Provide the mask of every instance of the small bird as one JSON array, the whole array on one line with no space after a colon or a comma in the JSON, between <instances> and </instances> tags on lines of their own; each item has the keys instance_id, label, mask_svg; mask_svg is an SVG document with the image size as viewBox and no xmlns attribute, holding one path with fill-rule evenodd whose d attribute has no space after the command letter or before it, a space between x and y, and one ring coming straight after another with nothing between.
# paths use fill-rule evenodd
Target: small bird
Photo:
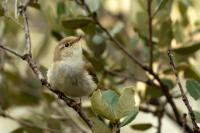
<instances>
[{"instance_id":1,"label":"small bird","mask_svg":"<svg viewBox=\"0 0 200 133\"><path fill-rule=\"evenodd\" d=\"M97 78L95 74L94 70L91 64L83 59L82 45L83 43L81 36L75 37L77 36L68 36L70 37L66 37L59 42L55 49L53 62L49 69L48 68L47 76L48 82L54 87L58 89L64 93L66 95L75 98L75 97L80 98L84 96L89 96L97 87Z\"/></svg>"}]
</instances>

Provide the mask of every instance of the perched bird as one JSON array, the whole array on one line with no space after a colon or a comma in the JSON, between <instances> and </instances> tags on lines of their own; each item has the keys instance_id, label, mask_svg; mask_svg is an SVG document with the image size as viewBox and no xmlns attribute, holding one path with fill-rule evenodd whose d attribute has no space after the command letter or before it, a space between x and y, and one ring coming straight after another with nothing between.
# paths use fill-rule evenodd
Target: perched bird
<instances>
[{"instance_id":1,"label":"perched bird","mask_svg":"<svg viewBox=\"0 0 200 133\"><path fill-rule=\"evenodd\" d=\"M81 97L90 95L97 87L97 79L91 64L87 62L83 59L83 55L82 48L83 41L80 36L76 37L74 36L70 36L61 40L58 44L55 49L53 62L52 64L48 70L47 74L48 82L54 87L58 89L68 96L73 97L81 98Z\"/></svg>"}]
</instances>

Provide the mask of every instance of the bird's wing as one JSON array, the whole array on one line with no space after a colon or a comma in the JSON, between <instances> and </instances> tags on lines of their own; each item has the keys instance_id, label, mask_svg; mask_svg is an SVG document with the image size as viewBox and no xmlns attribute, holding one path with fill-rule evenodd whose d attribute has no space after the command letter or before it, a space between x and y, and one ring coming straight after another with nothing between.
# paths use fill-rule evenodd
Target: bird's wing
<instances>
[{"instance_id":1,"label":"bird's wing","mask_svg":"<svg viewBox=\"0 0 200 133\"><path fill-rule=\"evenodd\" d=\"M97 85L98 83L98 79L96 75L95 71L91 63L87 61L85 61L85 67L84 65L86 72L87 70L88 74L92 76L92 78Z\"/></svg>"}]
</instances>

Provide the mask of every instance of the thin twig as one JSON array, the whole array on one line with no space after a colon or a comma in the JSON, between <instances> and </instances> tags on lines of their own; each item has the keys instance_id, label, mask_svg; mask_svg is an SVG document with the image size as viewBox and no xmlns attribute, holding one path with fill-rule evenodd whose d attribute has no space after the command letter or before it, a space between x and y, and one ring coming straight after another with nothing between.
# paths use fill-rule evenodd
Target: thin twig
<instances>
[{"instance_id":1,"label":"thin twig","mask_svg":"<svg viewBox=\"0 0 200 133\"><path fill-rule=\"evenodd\" d=\"M106 75L107 74L113 76L122 77L126 79L127 80L131 80L132 81L133 80L145 83L145 84L156 87L159 87L159 85L155 84L152 80L148 78L148 79L139 78L137 77L133 74L129 72L129 73L113 71L106 70L104 71Z\"/></svg>"},{"instance_id":2,"label":"thin twig","mask_svg":"<svg viewBox=\"0 0 200 133\"><path fill-rule=\"evenodd\" d=\"M182 99L185 104L185 105L187 108L190 115L191 120L193 125L193 129L195 133L200 133L200 129L197 124L196 121L195 116L194 114L191 106L188 99L185 94L184 91L183 87L180 81L178 73L176 69L176 65L174 60L173 57L173 56L170 50L169 49L168 54L170 62L170 64L174 73L175 74L177 83L180 89L182 95Z\"/></svg>"},{"instance_id":3,"label":"thin twig","mask_svg":"<svg viewBox=\"0 0 200 133\"><path fill-rule=\"evenodd\" d=\"M161 0L158 6L153 13L152 18L154 18L161 8L164 2L166 2L166 0Z\"/></svg>"},{"instance_id":4,"label":"thin twig","mask_svg":"<svg viewBox=\"0 0 200 133\"><path fill-rule=\"evenodd\" d=\"M89 7L85 2L85 0L75 0L76 3L80 6L87 11L87 12L91 17L95 23L99 26L101 30L105 32L109 39L126 55L138 65L142 68L146 70L147 68L148 70L148 67L140 62L137 58L133 56L122 46L125 46L120 43L120 42L113 38L113 37L105 27L104 29L104 27L100 22L97 16L96 12L92 12Z\"/></svg>"},{"instance_id":5,"label":"thin twig","mask_svg":"<svg viewBox=\"0 0 200 133\"><path fill-rule=\"evenodd\" d=\"M61 110L63 115L64 115L65 118L69 118L73 126L75 126L75 128L76 128L82 133L86 133L86 131L84 131L78 123L72 118L71 117L69 113L65 111L64 107L63 106L63 105L60 100L56 100L57 102L58 107L59 106Z\"/></svg>"},{"instance_id":6,"label":"thin twig","mask_svg":"<svg viewBox=\"0 0 200 133\"><path fill-rule=\"evenodd\" d=\"M18 57L22 59L23 57L23 55L21 55L15 51L11 49L6 47L2 44L0 42L0 49L2 49L9 52Z\"/></svg>"},{"instance_id":7,"label":"thin twig","mask_svg":"<svg viewBox=\"0 0 200 133\"><path fill-rule=\"evenodd\" d=\"M64 132L59 130L48 128L49 127L45 127L38 125L36 125L32 123L22 120L15 118L10 115L6 113L1 111L0 113L0 117L1 115L2 117L10 119L17 122L18 123L22 125L34 128L40 129L51 132L56 133L62 133Z\"/></svg>"},{"instance_id":8,"label":"thin twig","mask_svg":"<svg viewBox=\"0 0 200 133\"><path fill-rule=\"evenodd\" d=\"M113 37L107 29L103 27L98 18L96 12L92 12L89 8L89 7L85 2L84 0L73 0L86 11L93 20L100 28L101 30L105 32L108 37L113 43L114 44L128 57L129 57L129 59L135 63L145 71L147 72L154 77L155 81L156 79L160 86L160 89L161 87L163 93L167 99L169 104L170 104L172 108L176 118L177 123L182 126L181 116L180 115L177 106L175 104L167 86L163 83L159 76L150 68L146 65L142 64L138 59L127 51L120 42ZM188 125L188 131L191 132L191 131Z\"/></svg>"},{"instance_id":9,"label":"thin twig","mask_svg":"<svg viewBox=\"0 0 200 133\"><path fill-rule=\"evenodd\" d=\"M186 128L187 118L187 114L185 112L183 115L183 126L184 130L183 133L186 133Z\"/></svg>"},{"instance_id":10,"label":"thin twig","mask_svg":"<svg viewBox=\"0 0 200 133\"><path fill-rule=\"evenodd\" d=\"M149 33L148 42L149 48L150 58L149 65L152 70L153 66L153 56L154 46L152 40L152 11L151 10L152 0L147 0L147 6L148 20L148 29Z\"/></svg>"},{"instance_id":11,"label":"thin twig","mask_svg":"<svg viewBox=\"0 0 200 133\"><path fill-rule=\"evenodd\" d=\"M187 123L181 123L183 124L179 123L174 123L177 124L181 127L186 129L185 130L188 132L186 133L190 132L188 133L194 133L192 129L189 127ZM175 119L172 115L170 111L166 110L165 109L165 113L167 117L174 121L175 121Z\"/></svg>"},{"instance_id":12,"label":"thin twig","mask_svg":"<svg viewBox=\"0 0 200 133\"><path fill-rule=\"evenodd\" d=\"M165 107L167 103L167 101L166 101L161 105L162 106L157 108L159 108L158 111L157 116L158 120L157 133L161 133L162 125L162 119L165 111Z\"/></svg>"}]
</instances>

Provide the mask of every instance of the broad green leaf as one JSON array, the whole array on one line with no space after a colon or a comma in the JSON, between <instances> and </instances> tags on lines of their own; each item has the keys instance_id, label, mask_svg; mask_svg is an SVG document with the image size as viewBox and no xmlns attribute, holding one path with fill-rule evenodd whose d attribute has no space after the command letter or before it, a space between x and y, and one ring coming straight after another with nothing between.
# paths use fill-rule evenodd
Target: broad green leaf
<instances>
[{"instance_id":1,"label":"broad green leaf","mask_svg":"<svg viewBox=\"0 0 200 133\"><path fill-rule=\"evenodd\" d=\"M132 48L136 48L137 45L140 39L139 35L137 34L131 38L131 43L130 44Z\"/></svg>"},{"instance_id":2,"label":"broad green leaf","mask_svg":"<svg viewBox=\"0 0 200 133\"><path fill-rule=\"evenodd\" d=\"M200 42L194 42L188 46L180 47L182 48L177 48L173 49L173 53L174 52L177 54L183 55L192 54L200 49Z\"/></svg>"},{"instance_id":3,"label":"broad green leaf","mask_svg":"<svg viewBox=\"0 0 200 133\"><path fill-rule=\"evenodd\" d=\"M91 119L93 123L92 131L95 133L112 133L111 129L104 123L102 121L95 117L91 118Z\"/></svg>"},{"instance_id":4,"label":"broad green leaf","mask_svg":"<svg viewBox=\"0 0 200 133\"><path fill-rule=\"evenodd\" d=\"M198 81L199 83L200 81L200 74L199 73L193 66L189 65L188 65L186 69L184 71L184 77L187 78L192 78Z\"/></svg>"},{"instance_id":5,"label":"broad green leaf","mask_svg":"<svg viewBox=\"0 0 200 133\"><path fill-rule=\"evenodd\" d=\"M198 123L200 123L200 112L198 111L193 111L195 115L196 121Z\"/></svg>"},{"instance_id":6,"label":"broad green leaf","mask_svg":"<svg viewBox=\"0 0 200 133\"><path fill-rule=\"evenodd\" d=\"M113 35L111 36L113 36L118 33L124 28L124 24L123 23L119 21L119 22L116 23L110 33Z\"/></svg>"},{"instance_id":7,"label":"broad green leaf","mask_svg":"<svg viewBox=\"0 0 200 133\"><path fill-rule=\"evenodd\" d=\"M69 18L62 21L63 26L68 29L75 29L84 27L90 23L94 22L89 18L85 17L78 17L76 18Z\"/></svg>"},{"instance_id":8,"label":"broad green leaf","mask_svg":"<svg viewBox=\"0 0 200 133\"><path fill-rule=\"evenodd\" d=\"M181 14L182 20L181 19L182 25L187 26L189 23L188 16L186 15L187 13L187 9L188 11L189 6L188 2L182 1L178 1L178 6L180 14Z\"/></svg>"},{"instance_id":9,"label":"broad green leaf","mask_svg":"<svg viewBox=\"0 0 200 133\"><path fill-rule=\"evenodd\" d=\"M168 86L169 89L172 89L174 86L173 82L172 81L172 80L165 78L161 80L163 81L162 82L167 86Z\"/></svg>"},{"instance_id":10,"label":"broad green leaf","mask_svg":"<svg viewBox=\"0 0 200 133\"><path fill-rule=\"evenodd\" d=\"M9 133L24 133L26 131L24 129L20 127L21 128L18 128L11 132Z\"/></svg>"},{"instance_id":11,"label":"broad green leaf","mask_svg":"<svg viewBox=\"0 0 200 133\"><path fill-rule=\"evenodd\" d=\"M198 100L200 97L200 85L196 80L190 79L186 81L186 86L187 90L192 97L196 100Z\"/></svg>"},{"instance_id":12,"label":"broad green leaf","mask_svg":"<svg viewBox=\"0 0 200 133\"><path fill-rule=\"evenodd\" d=\"M132 122L136 117L139 112L139 108L137 107L135 107L133 111L132 109L132 112L126 117L125 118L120 125L120 127L122 127Z\"/></svg>"},{"instance_id":13,"label":"broad green leaf","mask_svg":"<svg viewBox=\"0 0 200 133\"><path fill-rule=\"evenodd\" d=\"M149 129L153 126L152 125L151 123L140 123L142 124L137 124L131 125L131 128L135 130L137 130L144 131Z\"/></svg>"},{"instance_id":14,"label":"broad green leaf","mask_svg":"<svg viewBox=\"0 0 200 133\"><path fill-rule=\"evenodd\" d=\"M63 37L58 31L54 30L52 30L51 33L54 38L56 38L57 41L58 39L58 41L62 39Z\"/></svg>"},{"instance_id":15,"label":"broad green leaf","mask_svg":"<svg viewBox=\"0 0 200 133\"><path fill-rule=\"evenodd\" d=\"M113 121L121 119L121 118L129 115L133 112L135 108L134 93L132 89L133 88L125 88L123 92L121 96L120 96L114 91L111 90L103 91L101 94L100 90L95 91L92 96L91 99L92 107L94 111L95 112L101 116L102 116L110 120L111 121Z\"/></svg>"},{"instance_id":16,"label":"broad green leaf","mask_svg":"<svg viewBox=\"0 0 200 133\"><path fill-rule=\"evenodd\" d=\"M160 0L160 1L157 7L153 13L153 15L157 14L157 13L160 9L164 8L168 1L169 0Z\"/></svg>"},{"instance_id":17,"label":"broad green leaf","mask_svg":"<svg viewBox=\"0 0 200 133\"><path fill-rule=\"evenodd\" d=\"M98 35L94 35L96 36L93 36L92 40L95 44L99 45L103 43L105 40L102 36Z\"/></svg>"},{"instance_id":18,"label":"broad green leaf","mask_svg":"<svg viewBox=\"0 0 200 133\"><path fill-rule=\"evenodd\" d=\"M96 27L94 23L88 23L87 25L81 28L84 32L88 34L93 35L95 34L95 27Z\"/></svg>"},{"instance_id":19,"label":"broad green leaf","mask_svg":"<svg viewBox=\"0 0 200 133\"><path fill-rule=\"evenodd\" d=\"M159 21L159 29L157 31L157 36L159 40L158 43L159 46L167 46L171 44L171 41L173 37L172 24L172 22L170 16L168 16L167 17L167 12L166 14L163 14L163 16L166 16L160 23ZM166 28L167 27L169 28Z\"/></svg>"},{"instance_id":20,"label":"broad green leaf","mask_svg":"<svg viewBox=\"0 0 200 133\"><path fill-rule=\"evenodd\" d=\"M147 26L148 19L146 9L146 0L131 0L131 3L130 14L129 14L131 18L132 23L134 26L135 31L136 31L143 36L146 37L148 36L148 24Z\"/></svg>"},{"instance_id":21,"label":"broad green leaf","mask_svg":"<svg viewBox=\"0 0 200 133\"><path fill-rule=\"evenodd\" d=\"M66 12L65 7L65 3L62 1L60 1L57 5L57 16L59 17L64 14L65 14L65 10Z\"/></svg>"},{"instance_id":22,"label":"broad green leaf","mask_svg":"<svg viewBox=\"0 0 200 133\"><path fill-rule=\"evenodd\" d=\"M116 118L111 105L108 105L108 103L106 103L106 100L101 97L103 97L101 92L99 91L101 90L98 90L94 92L91 98L91 101L92 107L94 111L95 112L101 116L102 116L112 121L112 120L116 120L114 119ZM110 103L112 103L112 99L115 99L114 96L112 96L113 92L112 95L110 92L111 97L112 97L114 98L107 98L107 101L110 101ZM109 96L108 93L107 96ZM104 97L106 97L105 94Z\"/></svg>"},{"instance_id":23,"label":"broad green leaf","mask_svg":"<svg viewBox=\"0 0 200 133\"><path fill-rule=\"evenodd\" d=\"M124 90L122 94L119 98L116 108L116 114L118 119L120 119L125 116L126 116L132 112L134 110L135 106L135 101L134 92L132 88L128 88Z\"/></svg>"},{"instance_id":24,"label":"broad green leaf","mask_svg":"<svg viewBox=\"0 0 200 133\"><path fill-rule=\"evenodd\" d=\"M98 10L100 6L100 0L85 0L86 3L89 7L92 12L94 12Z\"/></svg>"},{"instance_id":25,"label":"broad green leaf","mask_svg":"<svg viewBox=\"0 0 200 133\"><path fill-rule=\"evenodd\" d=\"M174 37L178 43L182 43L184 39L184 33L183 29L184 31L184 26L180 24L182 23L178 21L176 21L173 25L172 29L173 27L173 33Z\"/></svg>"},{"instance_id":26,"label":"broad green leaf","mask_svg":"<svg viewBox=\"0 0 200 133\"><path fill-rule=\"evenodd\" d=\"M163 94L160 88L156 86L147 86L145 94L146 94L146 97L150 97L148 96L156 98L163 96Z\"/></svg>"},{"instance_id":27,"label":"broad green leaf","mask_svg":"<svg viewBox=\"0 0 200 133\"><path fill-rule=\"evenodd\" d=\"M4 16L4 10L0 5L0 17L3 16Z\"/></svg>"},{"instance_id":28,"label":"broad green leaf","mask_svg":"<svg viewBox=\"0 0 200 133\"><path fill-rule=\"evenodd\" d=\"M94 34L95 30L95 25L94 23L90 18L86 17L78 17L76 18L69 18L62 20L62 24L66 29L73 30L80 28L85 32L88 34Z\"/></svg>"},{"instance_id":29,"label":"broad green leaf","mask_svg":"<svg viewBox=\"0 0 200 133\"><path fill-rule=\"evenodd\" d=\"M102 94L102 98L106 101L104 102L108 103L109 106L112 106L112 108L116 106L118 101L119 97L114 91L110 90L106 91L103 91Z\"/></svg>"},{"instance_id":30,"label":"broad green leaf","mask_svg":"<svg viewBox=\"0 0 200 133\"><path fill-rule=\"evenodd\" d=\"M36 1L36 2L33 0L29 2L28 6L32 7L36 9L40 9L41 8L40 4Z\"/></svg>"}]
</instances>

